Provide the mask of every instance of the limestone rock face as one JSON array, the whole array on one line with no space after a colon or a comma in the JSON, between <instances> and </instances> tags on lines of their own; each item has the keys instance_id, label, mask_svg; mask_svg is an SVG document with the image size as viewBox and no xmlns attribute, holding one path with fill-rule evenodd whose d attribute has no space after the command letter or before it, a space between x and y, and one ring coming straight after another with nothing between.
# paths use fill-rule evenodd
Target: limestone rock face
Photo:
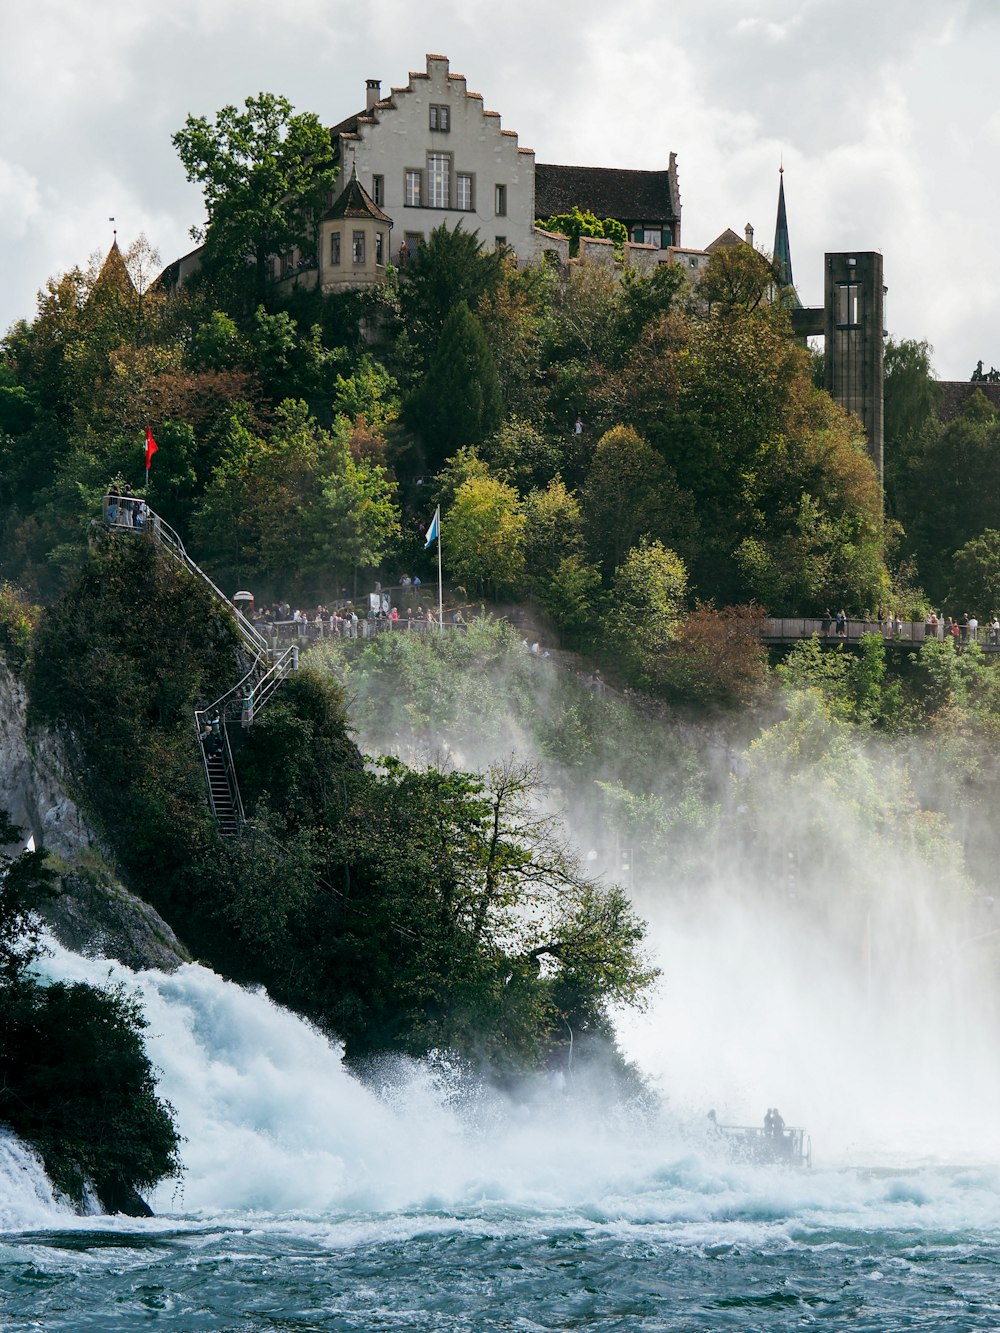
<instances>
[{"instance_id":1,"label":"limestone rock face","mask_svg":"<svg viewBox=\"0 0 1000 1333\"><path fill-rule=\"evenodd\" d=\"M191 962L191 957L171 928L150 905L127 890L106 870L87 867L63 875L59 895L45 907L45 918L59 942L71 951L91 957L113 958L134 970L153 969L170 972L183 962Z\"/></svg>"},{"instance_id":2,"label":"limestone rock face","mask_svg":"<svg viewBox=\"0 0 1000 1333\"><path fill-rule=\"evenodd\" d=\"M31 833L37 846L71 862L97 841L81 813L67 792L66 767L58 737L42 732L29 737L26 721L26 693L22 683L0 658L0 808L6 808L13 822L21 827L26 839Z\"/></svg>"},{"instance_id":3,"label":"limestone rock face","mask_svg":"<svg viewBox=\"0 0 1000 1333\"><path fill-rule=\"evenodd\" d=\"M0 805L22 829L25 840L32 834L37 848L47 851L64 863L59 893L43 913L60 944L83 955L113 958L136 970L151 968L170 970L191 958L168 925L151 906L125 889L104 864L98 839L67 790L69 775L60 739L54 733L27 729L26 692L20 680L0 658Z\"/></svg>"}]
</instances>

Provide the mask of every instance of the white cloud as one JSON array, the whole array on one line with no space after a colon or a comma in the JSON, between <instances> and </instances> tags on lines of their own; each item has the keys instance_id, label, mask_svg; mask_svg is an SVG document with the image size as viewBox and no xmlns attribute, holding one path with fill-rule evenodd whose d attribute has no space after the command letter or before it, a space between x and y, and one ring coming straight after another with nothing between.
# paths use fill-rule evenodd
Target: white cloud
<instances>
[{"instance_id":1,"label":"white cloud","mask_svg":"<svg viewBox=\"0 0 1000 1333\"><path fill-rule=\"evenodd\" d=\"M430 0L421 7L395 0L368 9L339 0L176 0L168 7L135 4L134 0L14 0L0 9L0 117L8 128L0 161L0 234L6 246L0 277L0 329L32 311L34 290L111 240L107 217L115 214L123 241L144 229L166 258L189 249L188 227L202 217L199 193L186 182L169 138L189 113L205 114L266 88L333 123L363 105L365 77L401 85L431 51L441 52L542 161L659 167L677 150L684 207L684 239L693 245L751 221L761 245L772 244L779 161L784 160L795 272L805 299L819 300L823 251L847 246L884 251L893 332L934 342L940 373L964 377L979 356L1000 363L1000 337L992 318L999 278L990 231L1000 191L993 165L1000 125L993 94L1000 5L982 0L757 0L750 14L744 0L636 0L623 12L599 0L510 0L500 9L484 0Z\"/></svg>"}]
</instances>

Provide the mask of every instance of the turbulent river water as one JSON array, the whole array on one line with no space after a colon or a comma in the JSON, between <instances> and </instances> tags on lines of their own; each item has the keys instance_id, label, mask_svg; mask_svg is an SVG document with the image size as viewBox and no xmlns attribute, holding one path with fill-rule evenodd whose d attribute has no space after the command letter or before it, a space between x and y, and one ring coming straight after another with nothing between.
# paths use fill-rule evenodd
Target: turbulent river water
<instances>
[{"instance_id":1,"label":"turbulent river water","mask_svg":"<svg viewBox=\"0 0 1000 1333\"><path fill-rule=\"evenodd\" d=\"M623 1044L670 1095L643 1115L609 1101L599 1075L565 1070L512 1097L457 1091L447 1069L418 1065L387 1067L382 1086L364 1086L345 1072L337 1050L294 1016L196 966L139 976L55 950L49 967L63 978L122 979L141 991L150 1025L150 1049L185 1138L185 1179L160 1189L151 1221L74 1215L55 1200L36 1162L14 1140L0 1140L0 1326L5 1330L162 1330L305 1333L309 1330L759 1330L812 1328L996 1330L1000 1325L1000 1169L993 1085L960 1078L972 1055L944 1025L938 1047L911 1030L912 1059L902 1059L906 1016L872 1039L836 1040L854 1022L848 1012L818 1031L829 997L819 991L794 1028L755 1010L755 999L774 1005L774 991L751 985L744 1005L714 1005L693 937L673 961L674 986L645 1018L622 1022ZM815 1161L811 1171L751 1166L729 1160L706 1131L704 1095L711 1084L727 1119L741 1097L784 1097L786 1119L814 1115ZM726 1059L705 1048L725 1031ZM863 1080L865 1095L851 1099L847 1085ZM726 965L716 932L712 956Z\"/></svg>"}]
</instances>

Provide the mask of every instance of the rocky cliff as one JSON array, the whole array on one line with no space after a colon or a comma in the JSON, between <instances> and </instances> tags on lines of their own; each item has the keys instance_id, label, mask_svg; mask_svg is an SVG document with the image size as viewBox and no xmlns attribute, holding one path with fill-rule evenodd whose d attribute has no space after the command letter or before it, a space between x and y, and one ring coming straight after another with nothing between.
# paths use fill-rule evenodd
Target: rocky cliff
<instances>
[{"instance_id":1,"label":"rocky cliff","mask_svg":"<svg viewBox=\"0 0 1000 1333\"><path fill-rule=\"evenodd\" d=\"M22 681L0 658L0 806L35 844L49 853L60 872L60 892L44 912L49 926L62 945L84 955L113 957L134 969L149 967L169 969L191 957L164 920L151 907L122 887L107 864L97 837L71 795L72 784L59 736L27 725L27 695Z\"/></svg>"}]
</instances>

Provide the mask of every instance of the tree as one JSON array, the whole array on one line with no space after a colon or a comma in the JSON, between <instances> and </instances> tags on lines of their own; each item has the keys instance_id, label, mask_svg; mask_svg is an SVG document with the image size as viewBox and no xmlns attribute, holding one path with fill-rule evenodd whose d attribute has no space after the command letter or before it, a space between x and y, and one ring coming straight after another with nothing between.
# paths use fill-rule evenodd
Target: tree
<instances>
[{"instance_id":1,"label":"tree","mask_svg":"<svg viewBox=\"0 0 1000 1333\"><path fill-rule=\"evenodd\" d=\"M975 612L983 618L1000 612L1000 532L991 528L965 543L953 556L952 579L947 602L957 616L966 610Z\"/></svg>"},{"instance_id":2,"label":"tree","mask_svg":"<svg viewBox=\"0 0 1000 1333\"><path fill-rule=\"evenodd\" d=\"M984 402L970 401L963 414L939 428L932 424L920 436L904 481L897 489L899 515L906 528L906 550L915 554L921 580L929 595L938 603L944 599L952 583L953 553L988 530L1000 530L1000 424Z\"/></svg>"},{"instance_id":3,"label":"tree","mask_svg":"<svg viewBox=\"0 0 1000 1333\"><path fill-rule=\"evenodd\" d=\"M326 206L337 176L330 134L313 113L293 114L292 104L282 96L262 92L245 100L243 111L230 104L222 108L211 123L207 118L190 116L172 138L189 180L202 186L208 218L204 229L192 229L196 239L205 241L203 264L233 282L237 290L245 289L248 262L253 307L264 298L268 260L296 248L315 255L317 220Z\"/></svg>"},{"instance_id":4,"label":"tree","mask_svg":"<svg viewBox=\"0 0 1000 1333\"><path fill-rule=\"evenodd\" d=\"M179 1173L178 1138L168 1107L157 1099L154 1076L140 1036L146 1024L136 1002L119 990L104 991L82 984L39 984L29 969L43 951L37 911L52 894L55 877L42 851L26 851L17 856L0 855L0 1118L40 1152L54 1185L82 1204L87 1186L93 1187L107 1211L146 1212L136 1191L150 1188L165 1176ZM0 810L0 846L19 841L22 834Z\"/></svg>"},{"instance_id":5,"label":"tree","mask_svg":"<svg viewBox=\"0 0 1000 1333\"><path fill-rule=\"evenodd\" d=\"M603 622L609 651L633 680L649 688L655 688L660 677L663 658L680 625L687 589L687 574L683 561L660 542L643 538L627 555L615 573L609 608Z\"/></svg>"},{"instance_id":6,"label":"tree","mask_svg":"<svg viewBox=\"0 0 1000 1333\"><path fill-rule=\"evenodd\" d=\"M940 389L934 378L930 358L933 349L926 342L904 339L897 342L891 338L886 341L884 352L884 394L885 488L888 513L908 526L910 498L908 475L919 453L921 441L933 422L935 407L940 398Z\"/></svg>"},{"instance_id":7,"label":"tree","mask_svg":"<svg viewBox=\"0 0 1000 1333\"><path fill-rule=\"evenodd\" d=\"M419 246L409 260L400 294L403 316L430 353L442 335L450 316L459 304L464 303L469 310L475 310L481 299L496 290L504 273L504 259L501 251L485 249L477 233L465 231L460 222L451 230L445 222L433 229L425 244Z\"/></svg>"},{"instance_id":8,"label":"tree","mask_svg":"<svg viewBox=\"0 0 1000 1333\"><path fill-rule=\"evenodd\" d=\"M368 799L345 831L349 839L336 854L339 871L349 845L351 899L328 895L311 918L312 936L330 951L322 971L337 1029L344 1035L349 1056L390 1048L420 1053L433 1046L468 1052L502 1070L535 1064L551 1046L566 1040L566 1024L577 1035L609 1033L606 1003L641 1005L643 992L657 974L640 952L644 929L622 893L589 880L571 854L557 820L539 813L539 782L532 768L510 762L493 766L485 778L430 769L418 773L396 761L383 761L381 772L372 776ZM341 879L331 866L330 882Z\"/></svg>"},{"instance_id":9,"label":"tree","mask_svg":"<svg viewBox=\"0 0 1000 1333\"><path fill-rule=\"evenodd\" d=\"M352 458L348 445L351 429L345 418L333 433L322 430L301 401L281 403L269 434L259 434L241 418L233 417L228 445L199 506L197 526L210 551L240 583L253 576L271 581L269 586L307 586L310 592L324 593L340 567L378 562L399 530L394 486L378 464Z\"/></svg>"},{"instance_id":10,"label":"tree","mask_svg":"<svg viewBox=\"0 0 1000 1333\"><path fill-rule=\"evenodd\" d=\"M583 212L577 204L570 212L553 216L545 220L538 220L536 224L543 230L566 235L570 240L570 258L578 257L581 237L608 239L613 241L618 251L628 241L628 232L621 222L613 218L600 219L589 210Z\"/></svg>"},{"instance_id":11,"label":"tree","mask_svg":"<svg viewBox=\"0 0 1000 1333\"><path fill-rule=\"evenodd\" d=\"M582 514L578 501L567 489L559 477L552 479L545 490L533 490L524 500L525 532L525 562L529 577L538 592L543 592L563 559L583 555Z\"/></svg>"},{"instance_id":12,"label":"tree","mask_svg":"<svg viewBox=\"0 0 1000 1333\"><path fill-rule=\"evenodd\" d=\"M484 442L481 452L495 473L523 493L548 485L559 471L562 460L562 450L557 440L542 431L530 421L517 417L512 417L503 423L494 436Z\"/></svg>"},{"instance_id":13,"label":"tree","mask_svg":"<svg viewBox=\"0 0 1000 1333\"><path fill-rule=\"evenodd\" d=\"M517 492L494 477L471 477L458 488L454 502L443 518L441 527L443 559L449 574L480 592L489 589L495 596L516 594L524 574L524 549L525 517Z\"/></svg>"},{"instance_id":14,"label":"tree","mask_svg":"<svg viewBox=\"0 0 1000 1333\"><path fill-rule=\"evenodd\" d=\"M749 312L757 309L778 281L778 273L773 262L744 241L732 246L720 248L711 257L695 288L695 299L724 315L739 311Z\"/></svg>"},{"instance_id":15,"label":"tree","mask_svg":"<svg viewBox=\"0 0 1000 1333\"><path fill-rule=\"evenodd\" d=\"M503 409L498 374L482 325L463 299L449 314L423 380L409 399L404 410L407 423L422 439L428 464L434 470L460 446L479 444L499 426Z\"/></svg>"},{"instance_id":16,"label":"tree","mask_svg":"<svg viewBox=\"0 0 1000 1333\"><path fill-rule=\"evenodd\" d=\"M681 492L671 469L654 449L632 428L618 426L600 439L580 498L590 557L609 575L621 564L625 554L645 536L688 548L696 544L697 520L691 500Z\"/></svg>"}]
</instances>

